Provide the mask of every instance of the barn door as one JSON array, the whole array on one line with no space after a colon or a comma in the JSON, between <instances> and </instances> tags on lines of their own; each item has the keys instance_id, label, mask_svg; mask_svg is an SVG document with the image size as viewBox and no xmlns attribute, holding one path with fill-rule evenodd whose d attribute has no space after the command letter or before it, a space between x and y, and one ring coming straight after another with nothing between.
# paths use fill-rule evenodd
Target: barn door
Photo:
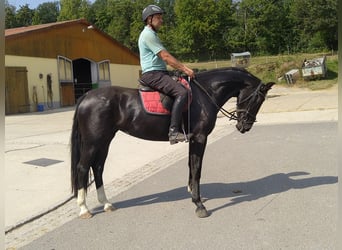
<instances>
[{"instance_id":1,"label":"barn door","mask_svg":"<svg viewBox=\"0 0 342 250\"><path fill-rule=\"evenodd\" d=\"M72 61L71 60L67 58L62 56L58 56L58 70L59 78L61 93L61 105L62 107L69 106L73 106L75 103L74 90Z\"/></svg>"},{"instance_id":2,"label":"barn door","mask_svg":"<svg viewBox=\"0 0 342 250\"><path fill-rule=\"evenodd\" d=\"M110 74L110 61L108 60L103 60L105 61L98 62L98 82L100 87L109 86L111 85Z\"/></svg>"},{"instance_id":3,"label":"barn door","mask_svg":"<svg viewBox=\"0 0 342 250\"><path fill-rule=\"evenodd\" d=\"M30 107L28 91L28 86L27 71L26 67L6 67L5 70L5 114L12 114L30 112Z\"/></svg>"}]
</instances>

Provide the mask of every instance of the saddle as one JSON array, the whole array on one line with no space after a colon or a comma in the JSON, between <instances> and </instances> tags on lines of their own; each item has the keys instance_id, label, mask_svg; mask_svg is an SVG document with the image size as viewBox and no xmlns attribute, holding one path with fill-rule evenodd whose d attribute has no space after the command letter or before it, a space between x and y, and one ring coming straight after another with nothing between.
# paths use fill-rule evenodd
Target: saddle
<instances>
[{"instance_id":1,"label":"saddle","mask_svg":"<svg viewBox=\"0 0 342 250\"><path fill-rule=\"evenodd\" d=\"M156 90L151 88L144 82L140 79L139 80L139 95L141 99L143 108L147 113L157 115L170 115L172 110L173 102L174 101L172 97L164 94ZM191 92L191 88L189 82L184 79L185 78L179 77L175 79L179 82L185 87L190 90L190 94ZM191 93L190 96L187 106L186 104L183 111L186 111L191 102L192 98Z\"/></svg>"}]
</instances>

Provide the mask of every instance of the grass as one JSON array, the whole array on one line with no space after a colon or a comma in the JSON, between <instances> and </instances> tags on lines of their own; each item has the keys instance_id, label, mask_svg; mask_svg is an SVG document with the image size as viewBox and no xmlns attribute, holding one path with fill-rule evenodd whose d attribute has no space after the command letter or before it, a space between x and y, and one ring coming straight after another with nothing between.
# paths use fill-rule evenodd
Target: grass
<instances>
[{"instance_id":1,"label":"grass","mask_svg":"<svg viewBox=\"0 0 342 250\"><path fill-rule=\"evenodd\" d=\"M269 56L251 57L250 64L247 69L249 71L261 79L265 82L273 81L284 86L294 86L304 88L308 88L312 90L325 89L329 88L337 84L338 78L338 57L335 55L321 53L319 54L305 54L287 55ZM301 68L304 59L308 59L308 60L324 56L325 54L327 57L326 63L327 67L327 74L325 78L312 80L305 80L300 76L294 84L289 85L283 77L285 73L293 69L299 69L301 75ZM218 61L204 62L188 63L187 65L193 69L206 70L223 67L228 67L232 65L230 59L225 61Z\"/></svg>"}]
</instances>

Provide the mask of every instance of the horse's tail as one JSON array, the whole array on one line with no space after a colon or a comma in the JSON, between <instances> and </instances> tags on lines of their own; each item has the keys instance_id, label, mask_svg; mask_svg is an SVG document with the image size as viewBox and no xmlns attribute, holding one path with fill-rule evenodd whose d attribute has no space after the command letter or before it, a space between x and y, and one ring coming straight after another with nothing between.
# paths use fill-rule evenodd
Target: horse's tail
<instances>
[{"instance_id":1,"label":"horse's tail","mask_svg":"<svg viewBox=\"0 0 342 250\"><path fill-rule=\"evenodd\" d=\"M78 169L77 167L80 160L81 135L79 131L78 113L78 109L80 104L86 95L84 95L78 99L75 109L73 120L70 143L71 145L71 191L74 195L74 197L77 197L78 185Z\"/></svg>"}]
</instances>

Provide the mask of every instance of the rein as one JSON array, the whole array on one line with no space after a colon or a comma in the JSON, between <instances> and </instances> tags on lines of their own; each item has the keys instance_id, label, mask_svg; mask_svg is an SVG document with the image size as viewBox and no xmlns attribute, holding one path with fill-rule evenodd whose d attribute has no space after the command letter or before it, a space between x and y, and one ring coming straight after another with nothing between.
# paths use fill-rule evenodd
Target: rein
<instances>
[{"instance_id":1,"label":"rein","mask_svg":"<svg viewBox=\"0 0 342 250\"><path fill-rule=\"evenodd\" d=\"M219 106L214 99L208 92L196 79L192 79L192 80L207 96L219 111L225 116L231 120L237 120L237 116L235 115L237 111L230 112L223 108L224 107L219 107Z\"/></svg>"},{"instance_id":2,"label":"rein","mask_svg":"<svg viewBox=\"0 0 342 250\"><path fill-rule=\"evenodd\" d=\"M249 109L250 109L251 101L249 104L247 108L248 109L238 109L232 112L230 112L223 108L224 107L219 107L219 106L214 99L208 92L196 79L192 79L195 84L206 94L211 101L222 114L231 120L237 120L238 118L236 114L238 112L245 112L246 115L251 117L253 120L254 123L256 121L256 117L250 114ZM245 102L249 100L249 99L253 99L253 100L260 95L265 98L265 95L260 91L261 87L264 84L260 83L256 89L248 96L240 102L240 104Z\"/></svg>"}]
</instances>

